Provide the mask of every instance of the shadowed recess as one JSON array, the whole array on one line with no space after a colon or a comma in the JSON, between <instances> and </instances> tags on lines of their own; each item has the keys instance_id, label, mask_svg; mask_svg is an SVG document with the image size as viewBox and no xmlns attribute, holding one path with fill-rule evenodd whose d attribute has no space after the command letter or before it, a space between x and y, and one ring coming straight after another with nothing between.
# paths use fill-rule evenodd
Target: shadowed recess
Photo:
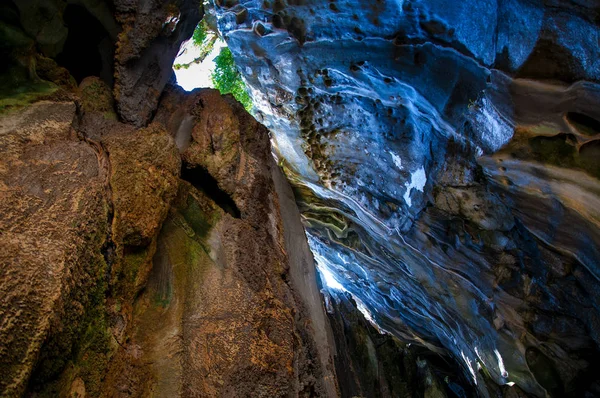
<instances>
[{"instance_id":1,"label":"shadowed recess","mask_svg":"<svg viewBox=\"0 0 600 398\"><path fill-rule=\"evenodd\" d=\"M566 116L568 121L577 129L580 133L588 135L595 135L600 133L600 121L597 120L587 115L581 113L573 112L568 112Z\"/></svg>"},{"instance_id":2,"label":"shadowed recess","mask_svg":"<svg viewBox=\"0 0 600 398\"><path fill-rule=\"evenodd\" d=\"M64 22L69 31L63 50L56 59L59 64L69 70L78 83L88 76L100 76L106 83L112 84L112 59L114 52L114 46L107 31L98 20L83 7L76 5L68 5L64 14Z\"/></svg>"},{"instance_id":3,"label":"shadowed recess","mask_svg":"<svg viewBox=\"0 0 600 398\"><path fill-rule=\"evenodd\" d=\"M220 189L217 182L206 169L200 166L190 167L183 165L181 171L181 178L191 183L196 188L204 193L226 212L235 218L240 218L241 214L240 211L232 198L224 191Z\"/></svg>"}]
</instances>

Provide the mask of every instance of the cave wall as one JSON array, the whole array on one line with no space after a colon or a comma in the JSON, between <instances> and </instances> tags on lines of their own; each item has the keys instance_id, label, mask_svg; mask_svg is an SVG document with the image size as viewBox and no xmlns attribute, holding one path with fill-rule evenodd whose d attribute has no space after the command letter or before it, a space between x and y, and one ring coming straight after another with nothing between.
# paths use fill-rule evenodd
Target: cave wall
<instances>
[{"instance_id":1,"label":"cave wall","mask_svg":"<svg viewBox=\"0 0 600 398\"><path fill-rule=\"evenodd\" d=\"M203 12L199 1L3 1L1 22L3 66L0 95L0 328L0 396L166 396L337 396L338 392L332 353L329 347L329 325L319 296L314 265L291 190L272 158L268 132L232 98L207 89L187 93L175 86L171 66L182 41L190 37Z\"/></svg>"},{"instance_id":2,"label":"cave wall","mask_svg":"<svg viewBox=\"0 0 600 398\"><path fill-rule=\"evenodd\" d=\"M203 12L196 1L7 1L0 1L0 65L1 232L0 385L2 395L105 395L116 396L179 395L428 396L474 394L485 396L594 396L600 394L595 368L598 364L598 192L598 6L594 1L512 2L380 1L217 1L213 12L255 99L259 117L271 130L279 161L294 184L308 234L306 242L290 190L273 161L267 131L233 101L208 90L185 94L173 86L171 65L182 41L189 37ZM319 266L330 271L346 292L328 292L329 316L323 310L309 245ZM359 303L387 335L380 335L356 308Z\"/></svg>"},{"instance_id":3,"label":"cave wall","mask_svg":"<svg viewBox=\"0 0 600 398\"><path fill-rule=\"evenodd\" d=\"M594 396L600 393L596 369L599 358L598 266L600 262L598 226L598 119L599 88L598 3L593 1L377 1L215 1L214 11L220 28L254 96L258 117L272 130L274 143L289 178L295 183L311 247L320 266L328 270L342 287L362 302L380 327L399 338L455 358L480 395L514 394L515 388L500 392L493 386L517 386L531 396Z\"/></svg>"}]
</instances>

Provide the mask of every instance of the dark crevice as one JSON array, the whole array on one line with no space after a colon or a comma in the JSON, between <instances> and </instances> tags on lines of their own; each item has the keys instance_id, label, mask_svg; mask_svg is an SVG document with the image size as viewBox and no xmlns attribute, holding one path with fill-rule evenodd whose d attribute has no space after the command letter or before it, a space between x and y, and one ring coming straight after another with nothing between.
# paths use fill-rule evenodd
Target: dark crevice
<instances>
[{"instance_id":1,"label":"dark crevice","mask_svg":"<svg viewBox=\"0 0 600 398\"><path fill-rule=\"evenodd\" d=\"M114 56L114 46L108 33L99 21L82 6L70 4L66 8L64 14L64 22L68 29L68 35L63 50L56 58L57 63L67 69L79 84L87 76L98 76L108 84L112 86L113 74L112 60Z\"/></svg>"},{"instance_id":2,"label":"dark crevice","mask_svg":"<svg viewBox=\"0 0 600 398\"><path fill-rule=\"evenodd\" d=\"M195 166L189 167L185 165L182 165L181 174L182 179L189 182L197 189L204 193L226 212L235 218L240 218L241 214L239 209L230 195L221 189L219 187L217 182L203 166Z\"/></svg>"},{"instance_id":3,"label":"dark crevice","mask_svg":"<svg viewBox=\"0 0 600 398\"><path fill-rule=\"evenodd\" d=\"M597 120L587 115L581 113L573 112L568 112L566 115L567 120L581 133L587 135L595 135L600 133L600 121Z\"/></svg>"}]
</instances>

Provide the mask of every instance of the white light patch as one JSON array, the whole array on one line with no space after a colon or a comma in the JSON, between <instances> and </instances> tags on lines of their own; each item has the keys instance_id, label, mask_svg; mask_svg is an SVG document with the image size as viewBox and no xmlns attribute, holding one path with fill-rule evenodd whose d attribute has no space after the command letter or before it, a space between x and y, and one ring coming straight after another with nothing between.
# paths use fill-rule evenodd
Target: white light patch
<instances>
[{"instance_id":1,"label":"white light patch","mask_svg":"<svg viewBox=\"0 0 600 398\"><path fill-rule=\"evenodd\" d=\"M327 262L322 256L315 252L313 252L316 264L316 268L321 276L326 287L335 290L342 291L346 291L342 284L337 281L334 276L332 272L328 269L326 265L323 265Z\"/></svg>"},{"instance_id":2,"label":"white light patch","mask_svg":"<svg viewBox=\"0 0 600 398\"><path fill-rule=\"evenodd\" d=\"M410 208L412 205L412 201L410 197L411 189L415 189L422 192L427 180L425 171L423 167L411 174L411 180L410 184L405 183L407 190L403 196L404 200Z\"/></svg>"},{"instance_id":3,"label":"white light patch","mask_svg":"<svg viewBox=\"0 0 600 398\"><path fill-rule=\"evenodd\" d=\"M366 320L370 322L371 324L377 326L378 329L378 327L372 316L372 315L362 301L353 296L354 299L357 305L357 309L362 313Z\"/></svg>"},{"instance_id":4,"label":"white light patch","mask_svg":"<svg viewBox=\"0 0 600 398\"><path fill-rule=\"evenodd\" d=\"M190 91L196 88L203 87L208 87L213 88L213 84L211 79L211 75L215 67L214 59L220 52L221 48L227 46L220 38L215 44L213 49L202 63L192 63L187 69L183 68L174 71L177 79L177 84L187 91ZM200 55L200 48L194 44L191 39L182 45L180 52L174 62L174 64L186 64L192 61Z\"/></svg>"},{"instance_id":5,"label":"white light patch","mask_svg":"<svg viewBox=\"0 0 600 398\"><path fill-rule=\"evenodd\" d=\"M391 155L391 156L394 163L398 169L403 170L404 168L402 165L402 163L401 158L394 153L390 151L387 152Z\"/></svg>"},{"instance_id":6,"label":"white light patch","mask_svg":"<svg viewBox=\"0 0 600 398\"><path fill-rule=\"evenodd\" d=\"M384 329L380 327L374 319L371 313L368 309L360 299L353 295L352 296L357 306L357 309L361 312L367 321L381 334L391 334L388 332Z\"/></svg>"},{"instance_id":7,"label":"white light patch","mask_svg":"<svg viewBox=\"0 0 600 398\"><path fill-rule=\"evenodd\" d=\"M461 355L464 361L467 365L470 372L473 378L475 384L477 384L477 379L475 371L472 366L471 363L471 362L465 355L463 351L461 351Z\"/></svg>"},{"instance_id":8,"label":"white light patch","mask_svg":"<svg viewBox=\"0 0 600 398\"><path fill-rule=\"evenodd\" d=\"M328 287L335 290L344 291L346 290L335 278L331 272L325 268L321 267L320 266L319 271L323 277L324 281L327 286Z\"/></svg>"},{"instance_id":9,"label":"white light patch","mask_svg":"<svg viewBox=\"0 0 600 398\"><path fill-rule=\"evenodd\" d=\"M513 136L513 128L507 124L496 110L488 99L484 98L476 106L475 120L478 122L478 129L481 133L481 138L492 151L496 151L507 142ZM480 148L478 152L482 153Z\"/></svg>"},{"instance_id":10,"label":"white light patch","mask_svg":"<svg viewBox=\"0 0 600 398\"><path fill-rule=\"evenodd\" d=\"M503 360L498 350L494 348L494 352L498 360L499 369L503 378L507 378L509 375L504 365Z\"/></svg>"}]
</instances>

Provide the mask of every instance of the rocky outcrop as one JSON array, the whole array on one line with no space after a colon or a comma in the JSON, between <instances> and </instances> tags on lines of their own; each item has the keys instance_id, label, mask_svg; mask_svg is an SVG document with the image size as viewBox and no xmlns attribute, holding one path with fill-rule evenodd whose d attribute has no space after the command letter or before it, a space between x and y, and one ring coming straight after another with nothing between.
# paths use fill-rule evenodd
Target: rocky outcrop
<instances>
[{"instance_id":1,"label":"rocky outcrop","mask_svg":"<svg viewBox=\"0 0 600 398\"><path fill-rule=\"evenodd\" d=\"M337 290L331 290L325 293L328 306L328 314L337 346L336 371L342 396L347 397L359 396L378 397L460 397L475 396L474 391L470 388L468 380L456 370L457 364L447 357L443 357L419 345L405 343L391 335L381 331L372 320L368 320L369 314L363 314L364 306L355 302L349 293ZM506 394L510 388L506 386L496 394L501 396Z\"/></svg>"},{"instance_id":2,"label":"rocky outcrop","mask_svg":"<svg viewBox=\"0 0 600 398\"><path fill-rule=\"evenodd\" d=\"M177 191L180 160L174 142L164 129L154 126L136 131L128 126L112 121L113 131L106 131L98 142L81 133L76 103L44 101L2 116L3 190L2 244L6 249L3 254L2 300L2 392L7 395L18 395L27 388L64 394L75 381L82 380L89 394L96 395L101 391L100 382L132 316L131 307L137 291L144 287L152 262L158 233Z\"/></svg>"},{"instance_id":3,"label":"rocky outcrop","mask_svg":"<svg viewBox=\"0 0 600 398\"><path fill-rule=\"evenodd\" d=\"M171 64L181 41L189 37L201 14L198 2L115 2L114 15L110 4L102 2L29 2L28 6L4 2L0 27L9 37L1 49L9 61L3 72L0 123L0 243L4 251L0 255L0 396L336 396L337 389L327 321L318 293L314 267L291 190L272 158L268 132L233 99L210 89L187 93L166 84L171 75ZM84 28L87 23L90 42L79 60L73 51ZM35 25L46 7L50 16Z\"/></svg>"},{"instance_id":4,"label":"rocky outcrop","mask_svg":"<svg viewBox=\"0 0 600 398\"><path fill-rule=\"evenodd\" d=\"M21 111L2 116L0 137L2 152L1 199L2 215L0 240L2 247L0 289L2 297L0 306L1 368L0 391L6 396L17 395L23 392L35 367L39 377L46 377L62 370L70 356L74 355L72 341L94 324L90 314L104 297L106 265L102 253L109 227L104 183L108 177L106 168L101 164L102 155L93 147L79 140L72 126L76 109L74 102L39 102Z\"/></svg>"},{"instance_id":5,"label":"rocky outcrop","mask_svg":"<svg viewBox=\"0 0 600 398\"><path fill-rule=\"evenodd\" d=\"M598 190L596 143L598 139L598 7L591 2L467 1L382 1L371 4L352 0L325 1L218 2L214 10L220 29L253 92L259 115L270 130L289 177L296 183L311 247L321 267L332 273L334 279L368 308L379 327L400 338L453 357L482 396L499 393L495 386L516 385L532 396L579 396L599 393L599 381L592 372L599 359L597 277L598 218L594 211Z\"/></svg>"},{"instance_id":6,"label":"rocky outcrop","mask_svg":"<svg viewBox=\"0 0 600 398\"><path fill-rule=\"evenodd\" d=\"M115 65L115 96L119 113L123 120L139 127L147 124L156 108L163 89L172 75L172 65L182 43L190 37L202 16L202 4L197 0L181 0L169 2L151 0L135 1L120 0L115 2L116 17L123 27L116 44Z\"/></svg>"},{"instance_id":7,"label":"rocky outcrop","mask_svg":"<svg viewBox=\"0 0 600 398\"><path fill-rule=\"evenodd\" d=\"M357 1L215 1L215 17L253 91L259 116L272 130L280 163L294 183L308 233L307 244L289 188L272 159L268 133L232 99L207 90L187 94L167 85L172 61L182 40L189 36L202 13L199 1L93 1L34 0L1 2L0 24L2 65L0 85L0 244L0 395L214 396L463 395L473 391L482 396L598 396L598 280L598 102L598 8L590 2L451 2L432 0L366 3ZM329 291L329 318L322 310L309 243ZM366 313L376 328L358 313Z\"/></svg>"},{"instance_id":8,"label":"rocky outcrop","mask_svg":"<svg viewBox=\"0 0 600 398\"><path fill-rule=\"evenodd\" d=\"M160 396L324 396L336 394L331 357L320 353L314 340L313 315L306 316L302 297L288 278L290 261L284 248L303 237L294 236L285 241L280 207L271 174L276 166L271 158L267 130L259 124L231 97L223 98L217 91L207 90L187 94L171 87L163 96L154 122L169 127L178 142L183 128L189 134L187 147L181 147L183 164L179 193L158 238L158 246L148 284L135 303L132 335L109 377L108 385L116 386L115 395L147 396L151 391ZM325 318L321 308L321 323Z\"/></svg>"}]
</instances>

